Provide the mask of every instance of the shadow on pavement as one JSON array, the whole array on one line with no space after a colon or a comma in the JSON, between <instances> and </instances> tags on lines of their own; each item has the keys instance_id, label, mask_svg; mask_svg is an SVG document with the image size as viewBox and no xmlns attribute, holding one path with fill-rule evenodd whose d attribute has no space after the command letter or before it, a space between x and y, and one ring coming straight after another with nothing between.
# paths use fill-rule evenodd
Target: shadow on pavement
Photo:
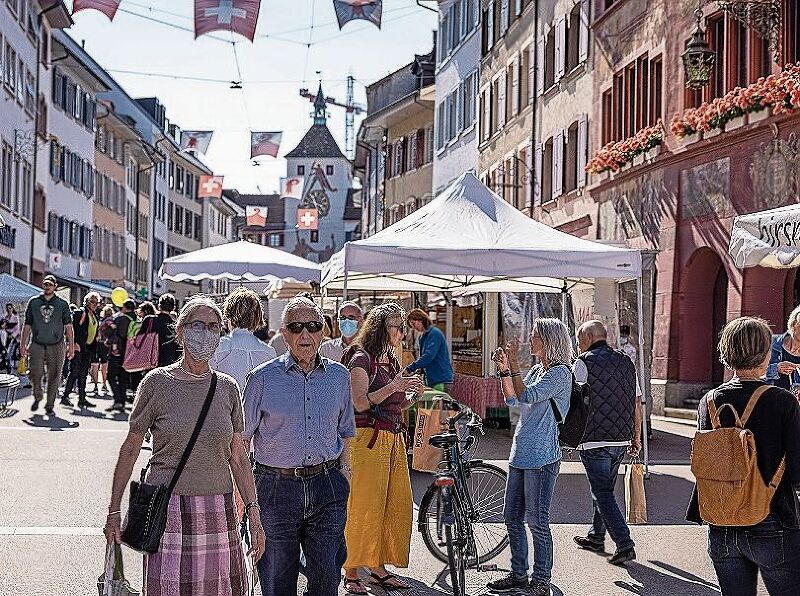
<instances>
[{"instance_id":1,"label":"shadow on pavement","mask_svg":"<svg viewBox=\"0 0 800 596\"><path fill-rule=\"evenodd\" d=\"M633 581L638 582L638 585L623 581L613 582L628 593L644 596L662 596L666 594L679 594L687 596L718 596L720 592L717 586L701 578L677 568L657 561L650 561L655 565L660 566L672 574L663 573L657 569L634 562L626 563L625 568Z\"/></svg>"},{"instance_id":2,"label":"shadow on pavement","mask_svg":"<svg viewBox=\"0 0 800 596\"><path fill-rule=\"evenodd\" d=\"M57 415L45 416L39 414L35 414L28 419L23 419L22 422L33 427L48 428L52 431L62 431L68 429L75 429L79 427L80 423L77 421L69 421L59 417Z\"/></svg>"},{"instance_id":3,"label":"shadow on pavement","mask_svg":"<svg viewBox=\"0 0 800 596\"><path fill-rule=\"evenodd\" d=\"M12 407L6 407L1 409L0 410L0 419L7 419L12 417L21 411Z\"/></svg>"}]
</instances>

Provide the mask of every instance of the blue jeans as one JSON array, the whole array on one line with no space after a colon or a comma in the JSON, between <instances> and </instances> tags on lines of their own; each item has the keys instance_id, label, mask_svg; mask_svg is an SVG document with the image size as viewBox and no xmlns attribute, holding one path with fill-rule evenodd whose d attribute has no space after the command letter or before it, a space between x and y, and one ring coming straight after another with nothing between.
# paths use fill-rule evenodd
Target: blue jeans
<instances>
[{"instance_id":1,"label":"blue jeans","mask_svg":"<svg viewBox=\"0 0 800 596\"><path fill-rule=\"evenodd\" d=\"M593 503L593 522L588 534L588 538L600 544L604 543L607 529L616 545L617 551L628 549L634 546L624 515L620 509L615 497L614 490L620 465L624 458L628 447L607 447L584 450L580 451L580 456L585 468L591 491Z\"/></svg>"},{"instance_id":2,"label":"blue jeans","mask_svg":"<svg viewBox=\"0 0 800 596\"><path fill-rule=\"evenodd\" d=\"M745 528L709 526L708 552L714 566L723 596L755 596L757 592L757 580L759 571L769 594L774 596L781 595L800 594L800 530L783 528L776 520L768 519L755 526Z\"/></svg>"},{"instance_id":3,"label":"blue jeans","mask_svg":"<svg viewBox=\"0 0 800 596\"><path fill-rule=\"evenodd\" d=\"M292 477L280 475L256 464L254 473L262 523L266 536L266 551L257 565L263 596L284 596L297 593L301 546L306 560L304 572L308 580L308 593L314 596L337 596L342 565L346 559L344 532L349 483L340 471L334 468L309 478Z\"/></svg>"},{"instance_id":4,"label":"blue jeans","mask_svg":"<svg viewBox=\"0 0 800 596\"><path fill-rule=\"evenodd\" d=\"M512 572L518 577L527 577L528 566L528 543L525 522L529 527L533 538L534 554L533 580L549 584L553 565L553 541L550 526L550 506L560 466L560 460L541 468L531 469L521 469L510 466L507 480L504 510L504 519L510 539Z\"/></svg>"}]
</instances>

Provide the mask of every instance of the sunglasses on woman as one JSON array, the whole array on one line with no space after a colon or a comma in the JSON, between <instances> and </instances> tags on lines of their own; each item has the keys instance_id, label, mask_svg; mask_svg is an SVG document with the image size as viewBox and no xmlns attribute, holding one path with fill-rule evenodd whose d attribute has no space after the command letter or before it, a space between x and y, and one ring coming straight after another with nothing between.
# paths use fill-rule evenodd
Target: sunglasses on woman
<instances>
[{"instance_id":1,"label":"sunglasses on woman","mask_svg":"<svg viewBox=\"0 0 800 596\"><path fill-rule=\"evenodd\" d=\"M305 328L307 330L311 333L318 333L322 331L324 324L319 321L309 321L305 322L294 322L286 324L286 328L292 333L298 335L302 333Z\"/></svg>"}]
</instances>

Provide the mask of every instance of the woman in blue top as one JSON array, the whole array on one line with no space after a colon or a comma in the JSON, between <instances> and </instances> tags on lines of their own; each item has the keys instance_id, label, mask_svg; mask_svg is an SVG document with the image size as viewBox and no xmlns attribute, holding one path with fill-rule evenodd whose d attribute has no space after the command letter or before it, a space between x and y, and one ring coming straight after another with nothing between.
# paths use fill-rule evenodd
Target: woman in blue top
<instances>
[{"instance_id":1,"label":"woman in blue top","mask_svg":"<svg viewBox=\"0 0 800 596\"><path fill-rule=\"evenodd\" d=\"M568 412L572 383L571 365L574 359L571 339L567 327L558 319L540 318L535 320L530 340L530 351L539 361L522 379L515 350L498 348L493 357L500 377L506 403L510 406L520 405L520 415L512 445L505 499L504 518L509 534L512 557L510 575L488 584L492 591L514 591L529 585L533 596L549 596L553 557L553 542L550 526L549 510L560 466L561 454L557 425L550 403L554 401L563 419ZM534 563L532 577L528 585L528 547L525 523L530 527L534 548Z\"/></svg>"},{"instance_id":2,"label":"woman in blue top","mask_svg":"<svg viewBox=\"0 0 800 596\"><path fill-rule=\"evenodd\" d=\"M800 385L800 305L790 313L787 322L787 333L773 336L770 362L766 374L767 383L792 391L792 386Z\"/></svg>"},{"instance_id":3,"label":"woman in blue top","mask_svg":"<svg viewBox=\"0 0 800 596\"><path fill-rule=\"evenodd\" d=\"M422 333L420 340L420 357L405 369L406 373L411 374L419 370L424 370L426 384L433 389L449 393L454 377L450 354L445 336L432 322L428 315L420 309L415 309L407 314L407 321L410 327L416 331Z\"/></svg>"}]
</instances>

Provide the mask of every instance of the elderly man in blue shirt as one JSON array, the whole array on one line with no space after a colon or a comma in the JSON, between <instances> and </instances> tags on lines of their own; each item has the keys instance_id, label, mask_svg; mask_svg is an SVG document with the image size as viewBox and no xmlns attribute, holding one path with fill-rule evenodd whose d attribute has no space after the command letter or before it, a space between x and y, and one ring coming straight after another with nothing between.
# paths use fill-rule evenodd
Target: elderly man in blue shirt
<instances>
[{"instance_id":1,"label":"elderly man in blue shirt","mask_svg":"<svg viewBox=\"0 0 800 596\"><path fill-rule=\"evenodd\" d=\"M288 342L288 352L256 368L248 377L244 393L245 427L244 438L253 443L258 504L248 506L259 509L266 536L266 552L258 564L262 596L284 596L297 593L297 588L301 546L305 556L308 593L318 596L336 596L346 552L344 533L350 477L348 440L355 436L355 422L348 370L340 364L318 355L323 327L322 311L312 301L305 298L293 298L283 311L281 332Z\"/></svg>"}]
</instances>

